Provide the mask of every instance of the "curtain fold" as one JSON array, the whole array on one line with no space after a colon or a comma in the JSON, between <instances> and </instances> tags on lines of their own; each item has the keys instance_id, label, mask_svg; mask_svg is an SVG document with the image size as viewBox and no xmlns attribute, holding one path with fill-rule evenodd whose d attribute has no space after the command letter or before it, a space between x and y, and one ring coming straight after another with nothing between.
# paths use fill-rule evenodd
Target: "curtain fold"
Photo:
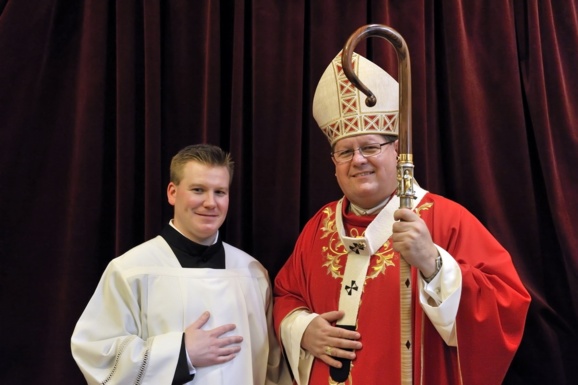
<instances>
[{"instance_id":1,"label":"curtain fold","mask_svg":"<svg viewBox=\"0 0 578 385\"><path fill-rule=\"evenodd\" d=\"M578 14L576 1L519 0L475 2L464 1L376 0L359 1L209 0L37 1L0 1L0 273L1 325L8 333L0 348L0 384L37 382L39 377L51 383L76 384L84 382L69 352L70 334L109 260L157 234L173 213L166 196L171 156L187 144L203 142L217 144L231 152L236 166L228 218L221 231L228 242L249 252L265 265L273 278L287 258L303 224L324 204L342 196L335 179L329 144L312 119L311 105L318 79L353 31L364 24L379 23L393 26L406 40L411 56L415 177L424 188L455 200L473 212L511 253L515 264L533 299L522 343L504 384L570 384L578 351L578 218L578 179L574 170L578 161ZM397 61L393 48L382 38L361 43L356 51L377 62L397 79Z\"/></svg>"}]
</instances>

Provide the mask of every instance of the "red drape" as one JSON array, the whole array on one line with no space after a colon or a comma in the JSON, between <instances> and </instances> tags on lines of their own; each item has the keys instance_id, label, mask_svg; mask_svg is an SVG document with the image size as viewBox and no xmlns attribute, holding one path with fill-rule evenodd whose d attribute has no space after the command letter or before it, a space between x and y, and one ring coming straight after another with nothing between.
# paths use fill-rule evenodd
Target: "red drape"
<instances>
[{"instance_id":1,"label":"red drape","mask_svg":"<svg viewBox=\"0 0 578 385\"><path fill-rule=\"evenodd\" d=\"M524 339L505 382L509 384L570 384L578 351L578 178L574 169L578 163L578 6L575 0L556 1L374 0L359 1L239 0L218 1L100 0L0 0L0 264L1 328L6 336L0 346L0 384L39 382L76 384L84 382L70 355L68 339L108 260L156 234L172 214L165 195L170 157L183 146L199 142L216 143L232 153L237 166L229 215L223 231L227 240L259 258L274 276L289 254L302 225L323 204L340 196L326 140L311 117L311 100L320 75L354 30L368 23L386 23L400 32L408 44L412 64L413 128L416 177L423 187L458 201L472 211L508 249L533 298ZM374 39L360 45L358 50L397 76L395 53L386 41Z\"/></svg>"}]
</instances>

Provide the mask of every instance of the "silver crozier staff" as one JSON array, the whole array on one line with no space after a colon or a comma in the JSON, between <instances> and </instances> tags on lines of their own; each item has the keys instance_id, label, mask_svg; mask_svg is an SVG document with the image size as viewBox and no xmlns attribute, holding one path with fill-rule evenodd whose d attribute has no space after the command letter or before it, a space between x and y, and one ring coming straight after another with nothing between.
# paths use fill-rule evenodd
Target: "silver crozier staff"
<instances>
[{"instance_id":1,"label":"silver crozier staff","mask_svg":"<svg viewBox=\"0 0 578 385\"><path fill-rule=\"evenodd\" d=\"M405 41L399 33L390 27L378 24L372 24L358 28L350 37L343 48L342 61L342 68L349 81L367 96L365 103L369 107L375 106L377 100L373 92L361 82L352 68L352 56L356 45L365 38L375 36L386 39L396 50L398 61L399 107L398 125L399 129L399 148L397 168L397 175L398 185L397 194L400 199L400 208L412 208L412 201L415 197L413 185L414 179L414 170L412 150L411 101L411 88L410 55ZM409 265L404 259L400 257L400 286L401 338L400 345L401 353L402 385L412 385L412 332L411 328L412 318L411 295L411 270Z\"/></svg>"}]
</instances>

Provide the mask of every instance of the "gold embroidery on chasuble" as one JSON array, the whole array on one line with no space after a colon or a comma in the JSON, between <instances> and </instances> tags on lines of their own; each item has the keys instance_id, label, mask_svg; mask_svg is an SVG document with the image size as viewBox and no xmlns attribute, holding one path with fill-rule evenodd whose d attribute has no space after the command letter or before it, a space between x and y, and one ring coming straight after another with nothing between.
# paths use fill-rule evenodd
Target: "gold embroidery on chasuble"
<instances>
[{"instance_id":1,"label":"gold embroidery on chasuble","mask_svg":"<svg viewBox=\"0 0 578 385\"><path fill-rule=\"evenodd\" d=\"M321 229L323 233L320 239L328 238L328 246L323 246L322 251L326 261L322 266L327 267L327 273L336 279L343 279L344 265L344 261L348 253L339 236L336 225L334 209L327 207L323 212L325 216ZM366 280L375 278L380 274L384 274L386 266L394 266L393 258L394 252L388 239L384 247L380 248L374 255L375 259L369 266ZM352 229L350 237L363 237L363 233L359 234L357 229Z\"/></svg>"},{"instance_id":2,"label":"gold embroidery on chasuble","mask_svg":"<svg viewBox=\"0 0 578 385\"><path fill-rule=\"evenodd\" d=\"M416 214L420 217L421 217L421 211L430 209L433 205L433 202L427 202L429 203L424 203L420 205L420 206L415 209Z\"/></svg>"}]
</instances>

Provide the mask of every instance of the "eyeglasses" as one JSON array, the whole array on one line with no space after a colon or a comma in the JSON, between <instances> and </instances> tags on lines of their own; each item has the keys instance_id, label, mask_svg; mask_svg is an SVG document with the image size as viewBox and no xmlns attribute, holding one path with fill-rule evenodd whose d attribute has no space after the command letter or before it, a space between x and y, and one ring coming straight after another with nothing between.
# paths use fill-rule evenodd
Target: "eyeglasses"
<instances>
[{"instance_id":1,"label":"eyeglasses","mask_svg":"<svg viewBox=\"0 0 578 385\"><path fill-rule=\"evenodd\" d=\"M395 142L393 141L389 141L381 144L377 143L365 145L360 147L356 149L348 149L336 152L332 152L331 155L335 161L335 162L339 164L348 162L352 160L354 156L355 152L359 150L360 154L365 158L372 157L377 155L381 153L382 147L386 145Z\"/></svg>"}]
</instances>

